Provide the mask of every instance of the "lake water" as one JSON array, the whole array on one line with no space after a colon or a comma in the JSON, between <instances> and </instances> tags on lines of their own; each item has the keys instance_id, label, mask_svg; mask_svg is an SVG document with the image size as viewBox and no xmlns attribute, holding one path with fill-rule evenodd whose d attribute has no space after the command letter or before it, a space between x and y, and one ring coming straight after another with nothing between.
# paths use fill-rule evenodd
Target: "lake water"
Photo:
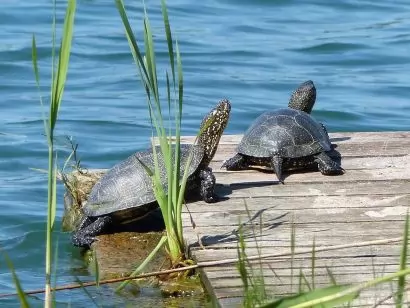
<instances>
[{"instance_id":1,"label":"lake water","mask_svg":"<svg viewBox=\"0 0 410 308\"><path fill-rule=\"evenodd\" d=\"M285 106L293 89L304 80L313 79L319 92L313 115L328 126L329 131L371 131L410 130L410 80L410 1L336 1L314 0L298 1L286 0L225 0L215 1L169 0L170 23L181 48L185 83L183 134L195 134L205 113L222 98L229 98L232 103L231 119L225 133L232 134L242 133L256 116L266 110ZM46 176L30 168L47 168L47 147L44 136L38 92L35 86L31 60L31 37L35 33L39 51L42 92L46 97L49 92L52 7L50 0L27 1L17 0L2 0L0 14L0 88L1 94L0 135L0 246L12 260L25 289L37 289L43 286L46 199ZM56 133L60 166L69 152L64 136L72 136L79 145L78 153L85 168L108 168L137 150L147 147L151 133L145 99L114 2L110 0L79 0L69 74ZM58 232L58 284L73 282L76 276L82 279L92 279L83 264L77 249L71 246L68 234ZM164 78L166 56L159 1L146 0L157 41L160 76ZM141 1L126 1L135 32L141 37ZM70 302L75 307L87 306L83 291L57 293L59 302ZM0 261L0 293L14 291L11 275L5 263ZM63 189L60 184L58 191L57 231L61 226ZM0 300L2 307L19 307L15 298ZM58 1L59 24L64 13L65 1ZM42 306L42 295L31 300L34 306Z\"/></svg>"}]
</instances>

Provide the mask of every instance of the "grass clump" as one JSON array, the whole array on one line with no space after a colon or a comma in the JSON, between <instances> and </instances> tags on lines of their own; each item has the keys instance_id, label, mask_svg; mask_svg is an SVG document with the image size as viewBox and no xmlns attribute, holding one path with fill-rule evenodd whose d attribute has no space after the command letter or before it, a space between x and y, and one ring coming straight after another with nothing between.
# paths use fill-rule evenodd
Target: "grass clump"
<instances>
[{"instance_id":1,"label":"grass clump","mask_svg":"<svg viewBox=\"0 0 410 308\"><path fill-rule=\"evenodd\" d=\"M166 95L167 101L166 108L168 112L170 124L173 112L173 127L169 124L168 130L165 126L163 111L164 108L161 103L157 72L156 59L152 30L146 9L144 4L143 33L145 53L143 54L131 28L124 5L123 0L116 0L116 4L124 26L126 35L146 94L147 104L152 124L159 142L161 154L164 158L168 184L166 191L161 183L161 172L158 161L157 152L157 147L153 146L154 162L154 171L146 168L153 180L154 192L163 216L166 228L166 244L172 263L177 265L184 257L185 248L182 225L182 207L188 174L186 167L181 181L180 166L180 137L183 102L183 78L181 58L178 43L174 45L165 0L161 1L162 14L168 49L170 72L166 71ZM191 163L192 156L189 157L187 166ZM171 136L176 136L172 141Z\"/></svg>"}]
</instances>

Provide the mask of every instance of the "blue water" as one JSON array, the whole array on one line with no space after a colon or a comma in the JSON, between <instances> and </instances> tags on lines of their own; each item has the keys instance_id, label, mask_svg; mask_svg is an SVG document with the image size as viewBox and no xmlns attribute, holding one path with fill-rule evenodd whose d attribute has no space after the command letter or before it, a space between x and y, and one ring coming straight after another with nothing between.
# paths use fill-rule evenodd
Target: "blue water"
<instances>
[{"instance_id":1,"label":"blue water","mask_svg":"<svg viewBox=\"0 0 410 308\"><path fill-rule=\"evenodd\" d=\"M301 82L311 78L316 84L318 96L313 114L332 131L371 131L410 130L410 81L410 1L338 1L308 0L304 1L232 0L209 1L175 0L168 3L171 25L181 49L185 84L184 134L196 134L202 116L221 98L230 98L233 107L227 134L242 133L253 119L264 110L285 106L292 90ZM50 0L26 1L2 0L0 14L0 91L1 95L0 134L0 246L12 260L25 290L42 287L44 279L44 226L46 210L46 175L29 168L47 168L47 147L44 136L38 92L35 86L31 60L31 41L33 32L37 40L42 92L46 100L49 93L52 8ZM85 168L108 168L134 151L147 147L151 133L143 92L114 2L106 0L79 0L68 80L56 133L60 165L69 152L64 136L73 136L79 146L78 153ZM58 240L58 284L74 282L76 276L82 279L93 279L84 266L77 249L72 247L67 234L56 232ZM159 1L146 1L157 41L160 75L163 81L166 57ZM141 37L141 1L126 1L136 34ZM58 301L69 302L75 307L82 307L87 298L82 291L58 293ZM0 292L14 291L10 272L4 262L0 260ZM61 227L63 187L58 187L57 231ZM66 1L58 1L58 21L60 26ZM0 300L2 306L17 307L16 298ZM30 300L34 306L42 306L42 296Z\"/></svg>"}]
</instances>

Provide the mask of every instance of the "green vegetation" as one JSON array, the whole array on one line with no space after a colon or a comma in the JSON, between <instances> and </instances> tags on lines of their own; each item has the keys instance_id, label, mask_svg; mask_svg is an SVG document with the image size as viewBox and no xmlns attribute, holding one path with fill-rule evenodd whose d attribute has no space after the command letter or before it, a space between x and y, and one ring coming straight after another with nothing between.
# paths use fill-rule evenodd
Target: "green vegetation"
<instances>
[{"instance_id":1,"label":"green vegetation","mask_svg":"<svg viewBox=\"0 0 410 308\"><path fill-rule=\"evenodd\" d=\"M399 271L359 284L343 285L337 284L335 278L329 269L327 269L329 277L332 285L322 288L315 288L316 245L313 240L311 267L312 279L311 283L308 282L303 272L299 272L299 291L294 295L282 297L266 296L270 293L266 290L263 273L260 271L255 274L253 266L246 257L244 236L240 228L238 246L238 268L244 287L244 293L243 306L246 308L256 307L265 308L280 308L291 307L295 308L316 307L333 307L345 304L350 304L352 301L360 296L360 292L364 290L380 284L397 282L397 289L391 296L395 301L395 307L401 308L403 304L403 294L406 289L405 284L405 277L410 274L410 268L406 267L408 244L409 223L410 219L409 214L407 214L403 235L402 248L400 258ZM293 261L295 250L293 246L291 248L291 260ZM303 282L308 287L308 291L303 291ZM295 232L292 227L291 238L294 240ZM257 243L258 254L260 257L262 253ZM259 260L260 269L263 261ZM292 273L291 280L295 277ZM254 237L256 244L256 237L254 233Z\"/></svg>"},{"instance_id":2,"label":"green vegetation","mask_svg":"<svg viewBox=\"0 0 410 308\"><path fill-rule=\"evenodd\" d=\"M132 30L122 0L116 0L116 4L122 20L134 60L137 66L141 81L146 92L147 104L152 124L159 142L161 152L164 158L168 183L168 188L166 192L161 183L161 174L158 163L155 144L153 145L155 170L145 169L153 179L154 191L163 216L166 228L167 239L166 243L172 263L176 265L184 259L185 246L182 225L182 207L184 199L184 193L188 176L186 167L181 182L180 167L180 137L183 103L183 79L182 66L178 43L175 43L175 50L165 1L161 0L163 20L168 48L169 62L171 73L166 72L166 92L168 116L168 131L165 123L163 113L164 107L161 103L157 72L156 57L152 32L146 8L144 7L143 31L145 54L144 57ZM190 164L192 156L188 160L186 166Z\"/></svg>"},{"instance_id":3,"label":"green vegetation","mask_svg":"<svg viewBox=\"0 0 410 308\"><path fill-rule=\"evenodd\" d=\"M56 207L56 180L57 176L56 159L56 154L54 148L54 132L57 122L59 109L61 104L67 75L73 34L74 18L76 7L76 0L69 0L66 12L62 37L58 57L56 57L56 34L55 32L56 26L55 22L56 18L56 3L54 2L52 45L52 74L51 95L49 105L49 111L47 116L43 115L45 133L48 145L48 202L47 215L46 238L46 264L45 275L46 279L45 286L45 307L51 307L53 299L51 291L52 257L52 237L54 226ZM37 52L35 36L33 34L32 45L32 59L36 82L38 88L40 92L40 82L39 71L37 61ZM40 101L44 108L44 105L42 97L40 93Z\"/></svg>"},{"instance_id":4,"label":"green vegetation","mask_svg":"<svg viewBox=\"0 0 410 308\"><path fill-rule=\"evenodd\" d=\"M263 262L261 258L257 261L259 266L255 269L248 257L246 250L246 244L244 235L245 225L240 222L238 232L238 244L237 248L238 254L238 261L237 266L244 288L244 296L243 303L244 307L255 307L262 304L267 300L271 298L268 294L266 289L264 276L263 273ZM262 254L262 251L258 243L255 225L251 221L251 216L248 208L245 204L250 227L259 258ZM259 223L260 229L260 236L262 232L262 216L261 214Z\"/></svg>"},{"instance_id":5,"label":"green vegetation","mask_svg":"<svg viewBox=\"0 0 410 308\"><path fill-rule=\"evenodd\" d=\"M154 43L148 16L144 10L144 38L145 56L142 55L129 23L122 0L115 0L124 25L127 38L147 96L147 104L153 126L159 141L161 151L166 159L168 182L168 190L164 191L159 178L158 162L154 171L147 170L152 176L156 194L166 225L167 236L160 241L157 250L166 243L174 265L183 260L184 244L181 215L184 192L187 178L186 172L182 177L179 173L180 133L183 102L183 79L181 59L178 44L174 46L165 1L161 1L163 18L167 42L171 74L166 73L166 92L169 123L173 112L173 128L170 122L167 130L163 117L163 108L161 104L157 76ZM303 273L299 274L299 292L291 296L279 298L271 296L266 288L261 258L259 262L259 267L255 270L247 254L242 224L239 230L238 259L238 267L245 289L244 307L332 307L337 304L349 303L358 296L362 290L379 284L393 281L397 283L397 290L394 296L396 307L402 307L405 288L405 277L410 271L406 266L408 251L409 214L407 215L404 231L399 270L395 273L357 285L338 285L329 269L329 277L333 285L325 288L315 288L316 245L314 241L312 248L312 280L309 284ZM54 148L54 134L67 76L76 7L76 0L68 0L67 8L61 42L57 57L55 45L56 38L55 27L55 1L54 4L51 95L48 114L44 116L44 125L48 146L48 198L46 240L46 259L45 307L52 307L53 301L51 282L53 249L52 243L56 206L56 156ZM22 307L29 307L26 297L10 260L6 257ZM32 57L36 82L40 92L40 80L37 59L36 39L33 35L32 45L33 51ZM291 276L293 276L293 266L295 250L295 230L292 229L291 240ZM308 286L309 291L303 292L302 283ZM253 224L252 231L256 242L257 237ZM259 258L263 255L257 243ZM175 136L174 147L170 136ZM44 106L42 95L40 97L41 106ZM99 278L97 273L96 284L99 285ZM98 274L98 263L95 267ZM134 274L140 271L140 267Z\"/></svg>"}]
</instances>

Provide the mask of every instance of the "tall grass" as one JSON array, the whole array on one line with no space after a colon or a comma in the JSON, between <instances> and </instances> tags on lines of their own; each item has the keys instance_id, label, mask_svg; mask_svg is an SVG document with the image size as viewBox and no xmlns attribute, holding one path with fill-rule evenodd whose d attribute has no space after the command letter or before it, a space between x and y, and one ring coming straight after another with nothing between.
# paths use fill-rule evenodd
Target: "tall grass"
<instances>
[{"instance_id":1,"label":"tall grass","mask_svg":"<svg viewBox=\"0 0 410 308\"><path fill-rule=\"evenodd\" d=\"M143 86L146 92L146 99L152 126L159 141L159 148L153 146L154 170L145 169L153 179L154 192L163 216L166 228L168 253L174 265L179 263L184 257L185 245L183 237L182 218L182 207L188 174L186 170L192 159L192 155L189 156L181 181L180 166L180 138L183 101L183 76L181 59L178 42L175 42L175 50L165 0L161 0L161 8L168 50L170 72L166 70L166 95L166 102L165 106L168 112L168 129L164 120L164 107L161 102L157 71L156 56L152 31L146 8L144 3L143 34L144 54L141 50L139 44L133 32L122 0L116 0L116 4L124 26L127 39ZM157 156L159 150L164 158L168 184L166 189L162 186L160 168ZM175 136L174 145L171 136Z\"/></svg>"},{"instance_id":2,"label":"tall grass","mask_svg":"<svg viewBox=\"0 0 410 308\"><path fill-rule=\"evenodd\" d=\"M46 259L45 274L45 307L52 307L51 279L52 265L52 237L54 226L56 207L56 180L57 176L56 159L56 154L54 148L54 133L58 118L59 109L61 104L67 76L73 33L75 11L76 9L76 0L68 0L61 41L58 51L58 56L56 56L56 1L54 1L54 9L52 31L52 66L51 89L49 106L49 110L46 116L43 111L44 128L48 146L48 192L46 234L46 248L45 255ZM44 104L40 87L40 77L37 58L37 51L35 35L33 33L32 42L32 60L36 83L40 94L40 103L44 109Z\"/></svg>"}]
</instances>

